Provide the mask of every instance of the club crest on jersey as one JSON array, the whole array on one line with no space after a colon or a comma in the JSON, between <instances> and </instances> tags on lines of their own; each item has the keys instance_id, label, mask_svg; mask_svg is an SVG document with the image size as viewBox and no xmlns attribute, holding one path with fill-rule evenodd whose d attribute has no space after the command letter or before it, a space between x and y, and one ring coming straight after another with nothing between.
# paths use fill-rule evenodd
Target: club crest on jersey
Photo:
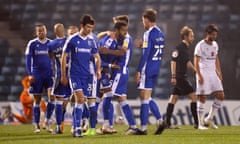
<instances>
[{"instance_id":1,"label":"club crest on jersey","mask_svg":"<svg viewBox=\"0 0 240 144\"><path fill-rule=\"evenodd\" d=\"M211 56L213 57L215 55L214 52L211 52Z\"/></svg>"},{"instance_id":2,"label":"club crest on jersey","mask_svg":"<svg viewBox=\"0 0 240 144\"><path fill-rule=\"evenodd\" d=\"M143 48L145 48L149 45L148 44L145 40L143 43Z\"/></svg>"},{"instance_id":3,"label":"club crest on jersey","mask_svg":"<svg viewBox=\"0 0 240 144\"><path fill-rule=\"evenodd\" d=\"M173 58L177 58L178 56L178 51L176 50L172 52L172 56Z\"/></svg>"}]
</instances>

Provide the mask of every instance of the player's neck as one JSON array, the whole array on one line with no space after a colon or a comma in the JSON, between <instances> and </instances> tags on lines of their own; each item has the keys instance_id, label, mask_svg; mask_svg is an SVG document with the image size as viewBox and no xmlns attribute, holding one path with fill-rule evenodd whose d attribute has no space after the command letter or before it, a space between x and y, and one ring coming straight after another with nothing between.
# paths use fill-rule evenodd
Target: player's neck
<instances>
[{"instance_id":1,"label":"player's neck","mask_svg":"<svg viewBox=\"0 0 240 144\"><path fill-rule=\"evenodd\" d=\"M63 34L59 35L55 35L57 36L55 37L60 39L65 37L65 35Z\"/></svg>"},{"instance_id":2,"label":"player's neck","mask_svg":"<svg viewBox=\"0 0 240 144\"><path fill-rule=\"evenodd\" d=\"M148 30L157 25L156 24L155 22L149 24L149 29Z\"/></svg>"},{"instance_id":3,"label":"player's neck","mask_svg":"<svg viewBox=\"0 0 240 144\"><path fill-rule=\"evenodd\" d=\"M190 45L188 41L184 40L182 40L183 43L187 45L188 48L189 46Z\"/></svg>"},{"instance_id":4,"label":"player's neck","mask_svg":"<svg viewBox=\"0 0 240 144\"><path fill-rule=\"evenodd\" d=\"M44 42L43 43L47 40L46 36L45 38L40 38L42 39L38 38L40 42Z\"/></svg>"},{"instance_id":5,"label":"player's neck","mask_svg":"<svg viewBox=\"0 0 240 144\"><path fill-rule=\"evenodd\" d=\"M205 42L210 45L212 45L212 41L210 39L206 38L205 37Z\"/></svg>"},{"instance_id":6,"label":"player's neck","mask_svg":"<svg viewBox=\"0 0 240 144\"><path fill-rule=\"evenodd\" d=\"M83 30L80 30L79 35L84 38L87 37L88 34L85 34Z\"/></svg>"}]
</instances>

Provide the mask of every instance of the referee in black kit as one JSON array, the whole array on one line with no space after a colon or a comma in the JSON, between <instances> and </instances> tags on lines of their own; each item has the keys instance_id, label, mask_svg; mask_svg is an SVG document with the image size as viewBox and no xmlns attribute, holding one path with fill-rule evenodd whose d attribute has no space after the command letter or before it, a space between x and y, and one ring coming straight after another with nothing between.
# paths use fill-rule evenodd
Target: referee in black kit
<instances>
[{"instance_id":1,"label":"referee in black kit","mask_svg":"<svg viewBox=\"0 0 240 144\"><path fill-rule=\"evenodd\" d=\"M187 95L190 97L191 101L190 105L193 118L194 118L194 128L198 128L197 106L197 97L193 88L191 84L187 79L187 68L192 69L195 73L195 69L189 57L189 47L193 42L194 38L194 34L192 29L187 26L185 26L181 29L180 33L182 41L181 42L172 53L171 70L172 77L171 78L171 82L174 87L173 88L171 96L170 96L167 108L166 120L167 128L173 129L177 129L180 128L173 125L171 125L171 119L174 108L174 106L178 100L178 96L183 95L181 96Z\"/></svg>"}]
</instances>

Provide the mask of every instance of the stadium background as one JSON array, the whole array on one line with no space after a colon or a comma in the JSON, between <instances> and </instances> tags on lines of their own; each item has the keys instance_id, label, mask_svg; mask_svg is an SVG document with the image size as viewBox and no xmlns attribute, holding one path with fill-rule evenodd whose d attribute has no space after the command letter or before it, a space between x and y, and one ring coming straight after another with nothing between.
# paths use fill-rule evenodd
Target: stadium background
<instances>
[{"instance_id":1,"label":"stadium background","mask_svg":"<svg viewBox=\"0 0 240 144\"><path fill-rule=\"evenodd\" d=\"M21 80L26 74L25 66L24 51L28 40L33 39L34 25L40 22L47 25L48 33L48 37L54 39L53 26L57 21L63 23L66 27L70 25L79 25L79 20L82 14L87 13L92 14L96 21L95 33L112 29L112 17L121 14L127 14L130 18L129 32L134 39L142 37L143 31L141 19L142 12L147 8L155 8L158 12L158 24L166 34L166 47L159 78L154 93L153 97L161 99L167 99L171 91L170 78L170 53L174 47L180 42L179 31L183 25L191 26L195 33L195 41L191 49L192 54L196 43L204 37L204 29L207 24L211 23L215 23L219 26L220 30L218 38L218 42L220 47L220 57L224 81L224 87L226 95L226 99L230 100L240 99L238 95L238 89L240 85L240 40L240 9L238 8L240 1L230 0L0 0L0 78L0 101L18 101L20 92L22 91ZM141 52L140 49L134 48L134 52L130 66L130 77L128 89L129 98L134 99L138 98L138 93L136 90L136 85L133 80L134 76ZM194 75L190 73L191 77L194 82Z\"/></svg>"}]
</instances>

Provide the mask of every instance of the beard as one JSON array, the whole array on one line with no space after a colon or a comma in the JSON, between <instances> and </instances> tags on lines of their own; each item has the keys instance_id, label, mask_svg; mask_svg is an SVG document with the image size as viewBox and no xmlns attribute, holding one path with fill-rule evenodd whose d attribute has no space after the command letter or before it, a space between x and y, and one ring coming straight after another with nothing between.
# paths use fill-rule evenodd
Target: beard
<instances>
[{"instance_id":1,"label":"beard","mask_svg":"<svg viewBox=\"0 0 240 144\"><path fill-rule=\"evenodd\" d=\"M144 29L147 30L150 28L148 26L144 26Z\"/></svg>"},{"instance_id":2,"label":"beard","mask_svg":"<svg viewBox=\"0 0 240 144\"><path fill-rule=\"evenodd\" d=\"M216 40L217 39L213 38L209 37L208 40L208 41L212 42Z\"/></svg>"},{"instance_id":3,"label":"beard","mask_svg":"<svg viewBox=\"0 0 240 144\"><path fill-rule=\"evenodd\" d=\"M40 40L44 40L45 39L45 35L40 35L39 38Z\"/></svg>"}]
</instances>

